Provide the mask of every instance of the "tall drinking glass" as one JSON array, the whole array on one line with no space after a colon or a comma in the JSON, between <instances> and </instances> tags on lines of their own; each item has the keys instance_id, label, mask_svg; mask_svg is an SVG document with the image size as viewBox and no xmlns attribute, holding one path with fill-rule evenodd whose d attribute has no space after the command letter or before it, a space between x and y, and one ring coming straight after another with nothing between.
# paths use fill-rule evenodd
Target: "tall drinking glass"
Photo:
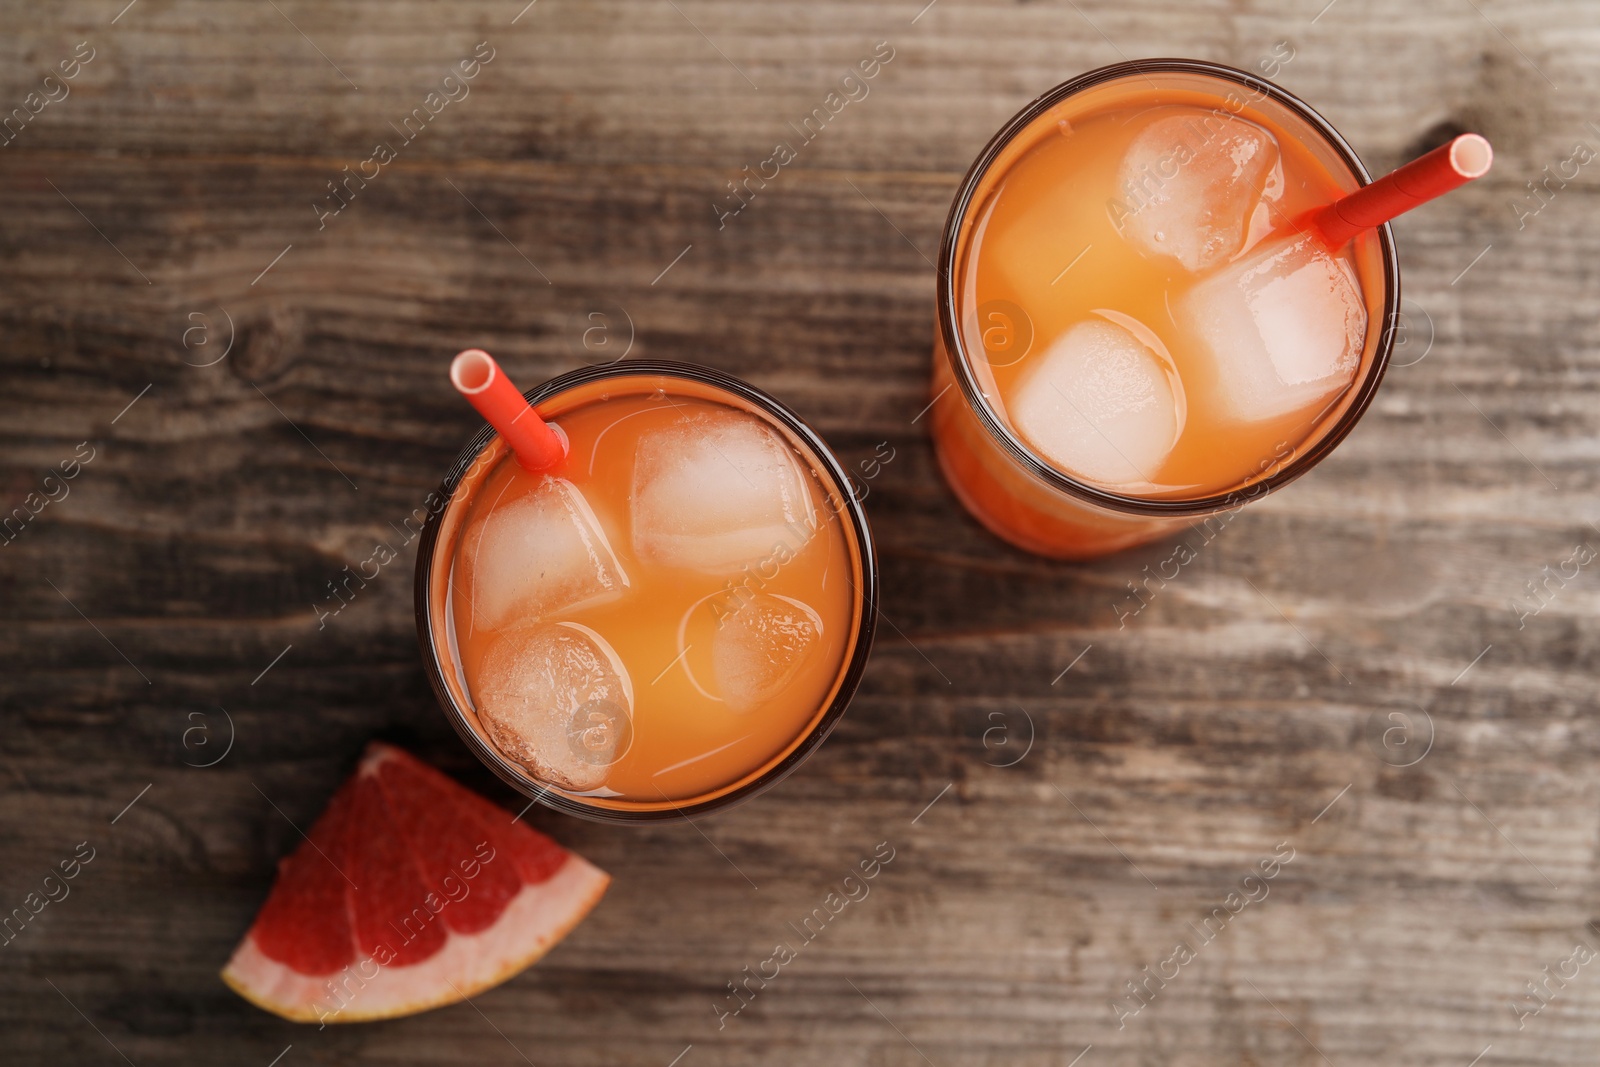
<instances>
[{"instance_id":1,"label":"tall drinking glass","mask_svg":"<svg viewBox=\"0 0 1600 1067\"><path fill-rule=\"evenodd\" d=\"M1286 485L1316 465L1352 430L1379 386L1394 342L1401 288L1393 236L1386 223L1333 252L1309 244L1298 224L1304 213L1370 181L1365 167L1334 128L1302 101L1262 78L1204 61L1161 59L1118 64L1084 74L1049 91L1016 115L985 147L957 190L939 252L931 434L944 475L963 505L991 531L1025 550L1056 558L1090 558L1146 542L1195 519L1220 515Z\"/></svg>"},{"instance_id":2,"label":"tall drinking glass","mask_svg":"<svg viewBox=\"0 0 1600 1067\"><path fill-rule=\"evenodd\" d=\"M711 370L661 361L632 360L568 373L525 394L540 416L560 429L571 446L564 462L548 472L525 471L500 437L486 427L469 442L436 495L420 544L416 588L417 623L426 672L452 724L477 757L511 786L556 810L605 821L636 822L711 811L755 795L782 779L816 749L843 715L864 670L874 631L878 577L867 519L840 464L817 434L787 408L750 385Z\"/></svg>"}]
</instances>

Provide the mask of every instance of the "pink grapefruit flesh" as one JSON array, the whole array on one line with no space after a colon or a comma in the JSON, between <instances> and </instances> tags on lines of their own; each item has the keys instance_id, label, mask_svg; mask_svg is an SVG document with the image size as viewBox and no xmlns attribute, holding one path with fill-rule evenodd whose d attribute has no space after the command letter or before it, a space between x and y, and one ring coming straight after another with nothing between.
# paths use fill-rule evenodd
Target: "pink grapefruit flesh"
<instances>
[{"instance_id":1,"label":"pink grapefruit flesh","mask_svg":"<svg viewBox=\"0 0 1600 1067\"><path fill-rule=\"evenodd\" d=\"M395 747L374 742L296 851L281 862L273 889L221 976L243 998L286 1019L310 1022L355 1022L402 1016L462 1000L506 980L539 959L586 916L606 890L610 877L496 806Z\"/></svg>"}]
</instances>

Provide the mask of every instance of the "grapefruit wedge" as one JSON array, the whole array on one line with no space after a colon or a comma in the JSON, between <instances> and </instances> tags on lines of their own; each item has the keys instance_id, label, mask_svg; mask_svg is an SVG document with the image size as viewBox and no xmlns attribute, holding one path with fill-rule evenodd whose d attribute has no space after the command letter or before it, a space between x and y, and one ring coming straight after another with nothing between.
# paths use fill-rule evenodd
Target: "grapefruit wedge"
<instances>
[{"instance_id":1,"label":"grapefruit wedge","mask_svg":"<svg viewBox=\"0 0 1600 1067\"><path fill-rule=\"evenodd\" d=\"M484 799L395 747L374 742L296 851L281 862L273 889L221 976L232 989L261 1008L295 1022L355 1022L406 1015L459 1001L508 979L540 958L590 912L608 886L609 876Z\"/></svg>"}]
</instances>

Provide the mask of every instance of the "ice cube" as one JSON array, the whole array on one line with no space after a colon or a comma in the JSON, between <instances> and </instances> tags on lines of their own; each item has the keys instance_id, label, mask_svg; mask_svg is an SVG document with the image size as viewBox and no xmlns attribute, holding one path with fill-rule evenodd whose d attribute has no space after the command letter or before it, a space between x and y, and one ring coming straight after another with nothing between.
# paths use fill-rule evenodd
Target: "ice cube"
<instances>
[{"instance_id":1,"label":"ice cube","mask_svg":"<svg viewBox=\"0 0 1600 1067\"><path fill-rule=\"evenodd\" d=\"M620 595L629 582L597 518L580 491L567 480L549 476L530 493L502 507L496 507L467 530L462 543L466 577L476 625L495 630L517 620L529 621Z\"/></svg>"},{"instance_id":2,"label":"ice cube","mask_svg":"<svg viewBox=\"0 0 1600 1067\"><path fill-rule=\"evenodd\" d=\"M790 681L819 644L823 625L820 617L812 608L792 598L768 594L754 594L720 619L713 641L712 660L714 674L722 698L732 711L748 712L771 699Z\"/></svg>"},{"instance_id":3,"label":"ice cube","mask_svg":"<svg viewBox=\"0 0 1600 1067\"><path fill-rule=\"evenodd\" d=\"M807 478L791 449L775 432L752 416L731 412L698 412L673 425L644 434L639 444L633 483L633 545L640 558L712 573L731 573L781 554L792 554L809 540L815 529Z\"/></svg>"},{"instance_id":4,"label":"ice cube","mask_svg":"<svg viewBox=\"0 0 1600 1067\"><path fill-rule=\"evenodd\" d=\"M1023 371L1007 403L1012 422L1023 438L1048 460L1069 474L1109 486L1153 481L1181 430L1180 403L1165 364L1151 347L1125 327L1108 321L1090 320L1075 325Z\"/></svg>"},{"instance_id":5,"label":"ice cube","mask_svg":"<svg viewBox=\"0 0 1600 1067\"><path fill-rule=\"evenodd\" d=\"M502 634L486 655L473 688L479 718L495 745L507 756L527 767L541 781L575 791L593 790L605 782L608 768L625 754L632 740L633 690L627 670L613 648L596 631L576 623L564 622L545 626L519 627Z\"/></svg>"},{"instance_id":6,"label":"ice cube","mask_svg":"<svg viewBox=\"0 0 1600 1067\"><path fill-rule=\"evenodd\" d=\"M1208 361L1220 410L1242 422L1257 422L1324 403L1352 382L1363 351L1368 316L1355 273L1344 258L1330 254L1310 236L1275 241L1201 281L1174 302L1175 320L1197 343L1197 354Z\"/></svg>"},{"instance_id":7,"label":"ice cube","mask_svg":"<svg viewBox=\"0 0 1600 1067\"><path fill-rule=\"evenodd\" d=\"M1240 253L1259 203L1279 198L1283 183L1277 142L1271 133L1239 117L1186 108L1150 123L1133 139L1117 173L1118 196L1110 207L1113 221L1126 238L1147 256L1170 256L1190 271L1202 271Z\"/></svg>"}]
</instances>

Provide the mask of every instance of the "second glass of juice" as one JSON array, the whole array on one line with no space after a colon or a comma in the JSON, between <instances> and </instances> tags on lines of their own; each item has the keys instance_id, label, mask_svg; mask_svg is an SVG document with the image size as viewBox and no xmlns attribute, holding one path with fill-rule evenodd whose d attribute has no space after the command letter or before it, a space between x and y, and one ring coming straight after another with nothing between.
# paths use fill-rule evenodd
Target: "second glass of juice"
<instances>
[{"instance_id":1,"label":"second glass of juice","mask_svg":"<svg viewBox=\"0 0 1600 1067\"><path fill-rule=\"evenodd\" d=\"M1060 558L1088 558L1140 544L1201 517L1229 511L1294 479L1315 465L1348 433L1373 397L1392 349L1400 296L1394 241L1387 223L1332 251L1304 231L1304 214L1358 188L1369 176L1355 154L1327 121L1279 87L1243 72L1199 61L1150 59L1092 71L1041 96L997 134L971 168L953 204L941 246L934 370L933 438L942 470L963 505L996 534L1029 551Z\"/></svg>"},{"instance_id":2,"label":"second glass of juice","mask_svg":"<svg viewBox=\"0 0 1600 1067\"><path fill-rule=\"evenodd\" d=\"M529 472L489 429L470 444L441 491L446 502L424 532L418 560L418 621L427 672L459 733L493 771L529 796L571 814L614 821L648 820L711 810L753 795L784 777L820 743L843 713L864 668L873 632L878 577L866 519L845 472L817 435L784 406L736 379L688 365L638 360L572 372L526 394L542 417L558 426L570 445L565 461L549 471Z\"/></svg>"}]
</instances>

